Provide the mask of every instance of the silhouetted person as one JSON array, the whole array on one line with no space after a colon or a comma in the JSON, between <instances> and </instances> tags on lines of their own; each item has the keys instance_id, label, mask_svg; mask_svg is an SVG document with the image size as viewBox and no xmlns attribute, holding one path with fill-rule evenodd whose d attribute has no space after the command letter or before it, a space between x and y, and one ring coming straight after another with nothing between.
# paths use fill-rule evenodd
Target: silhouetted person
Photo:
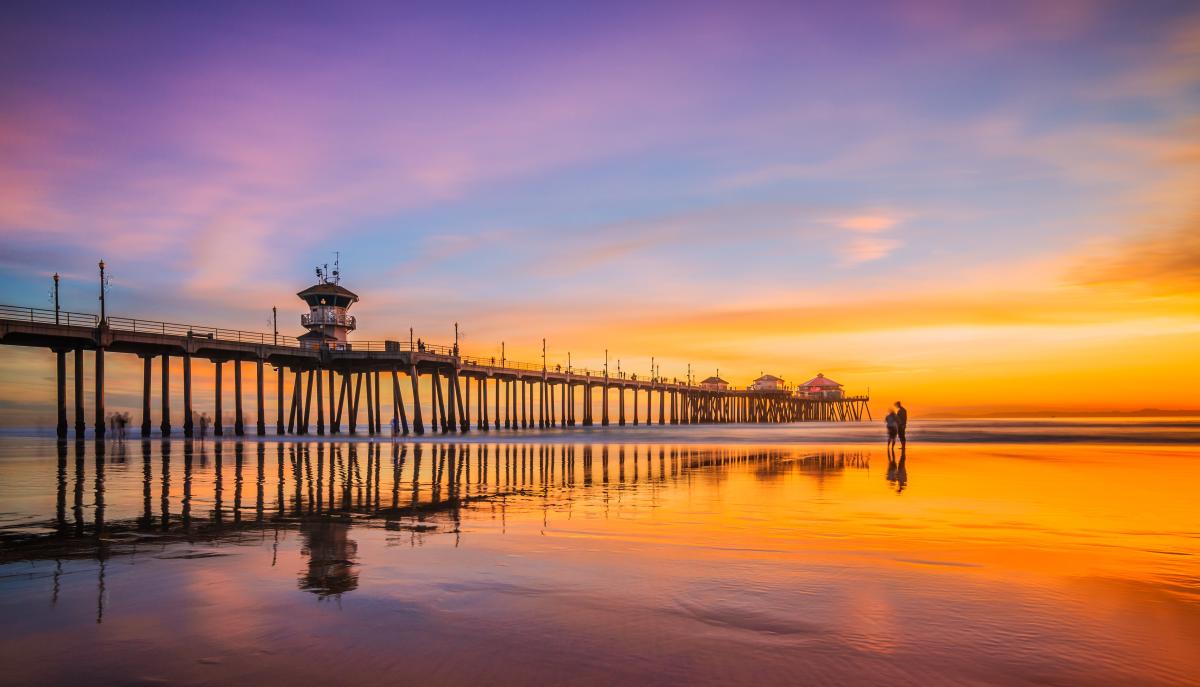
<instances>
[{"instance_id":1,"label":"silhouetted person","mask_svg":"<svg viewBox=\"0 0 1200 687\"><path fill-rule=\"evenodd\" d=\"M895 404L896 411L898 436L902 452L906 447L906 427L908 418L906 410L898 400Z\"/></svg>"},{"instance_id":2,"label":"silhouetted person","mask_svg":"<svg viewBox=\"0 0 1200 687\"><path fill-rule=\"evenodd\" d=\"M895 412L890 409L885 419L888 438L887 446L890 456L894 450L895 445L899 429L899 421Z\"/></svg>"}]
</instances>

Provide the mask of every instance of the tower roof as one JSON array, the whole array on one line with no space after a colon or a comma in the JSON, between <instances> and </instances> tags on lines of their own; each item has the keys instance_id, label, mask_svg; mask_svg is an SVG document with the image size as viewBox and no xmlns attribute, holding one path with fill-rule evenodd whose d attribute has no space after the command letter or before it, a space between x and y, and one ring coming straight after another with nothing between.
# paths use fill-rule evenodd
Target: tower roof
<instances>
[{"instance_id":1,"label":"tower roof","mask_svg":"<svg viewBox=\"0 0 1200 687\"><path fill-rule=\"evenodd\" d=\"M324 282L313 285L297 293L297 296L303 299L312 296L338 296L346 298L353 302L358 301L358 296L352 292L337 284L329 282Z\"/></svg>"},{"instance_id":2,"label":"tower roof","mask_svg":"<svg viewBox=\"0 0 1200 687\"><path fill-rule=\"evenodd\" d=\"M782 378L769 374L765 374L754 380L756 382L764 382L779 381L783 381Z\"/></svg>"},{"instance_id":3,"label":"tower roof","mask_svg":"<svg viewBox=\"0 0 1200 687\"><path fill-rule=\"evenodd\" d=\"M728 382L716 376L710 376L702 381L701 384L728 384Z\"/></svg>"}]
</instances>

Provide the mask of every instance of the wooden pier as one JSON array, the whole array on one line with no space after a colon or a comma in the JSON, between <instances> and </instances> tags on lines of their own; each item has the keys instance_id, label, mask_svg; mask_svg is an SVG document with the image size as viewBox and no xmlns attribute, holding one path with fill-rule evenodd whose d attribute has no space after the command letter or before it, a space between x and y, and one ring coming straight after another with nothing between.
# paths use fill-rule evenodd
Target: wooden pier
<instances>
[{"instance_id":1,"label":"wooden pier","mask_svg":"<svg viewBox=\"0 0 1200 687\"><path fill-rule=\"evenodd\" d=\"M462 355L455 348L398 341L356 341L341 347L315 346L295 337L45 309L0 306L0 344L48 348L56 353L57 436L68 438L67 357L71 353L73 366L74 436L82 439L88 422L84 415L84 350L94 351L94 431L96 439L105 437L105 354L134 354L143 360L141 436L151 436L153 367L159 364L160 433L169 437L174 430L170 400L170 357L182 360L182 432L185 437L195 436L192 361L203 361L214 366L214 434L223 435L224 363L233 363L235 436L247 434L243 419L243 365L250 362L254 370L254 434L265 436L270 423L277 435L357 434L364 404L367 435L384 434L383 386L390 386L390 411L399 421L400 435L455 432L665 424L831 422L860 421L868 413L866 396L839 398L804 398L788 391L708 390L676 380L618 375ZM270 386L276 398L275 418L267 418L266 395ZM419 381L423 375L431 383L424 399ZM610 406L615 401L617 418L610 418Z\"/></svg>"}]
</instances>

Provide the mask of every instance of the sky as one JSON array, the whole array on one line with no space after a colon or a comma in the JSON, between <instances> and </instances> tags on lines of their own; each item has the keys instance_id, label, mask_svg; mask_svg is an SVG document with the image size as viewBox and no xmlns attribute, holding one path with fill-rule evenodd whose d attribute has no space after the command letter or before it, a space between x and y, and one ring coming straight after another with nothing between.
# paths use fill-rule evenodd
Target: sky
<instances>
[{"instance_id":1,"label":"sky","mask_svg":"<svg viewBox=\"0 0 1200 687\"><path fill-rule=\"evenodd\" d=\"M97 260L105 259L111 275L109 314L269 332L271 306L280 307L281 332L300 334L298 291L314 282L313 267L340 258L344 285L359 294L357 338L450 341L458 321L465 352L537 362L545 336L549 358L599 368L606 352L628 372L649 372L652 355L666 376L719 374L739 386L766 371L799 382L822 371L856 393L870 391L876 411L897 398L924 414L1200 407L1200 6L1193 2L1059 2L756 3L3 3L0 18L0 303L49 308L50 274L61 273L64 309L97 312ZM0 350L0 404L7 422L52 422L52 354L3 346Z\"/></svg>"}]
</instances>

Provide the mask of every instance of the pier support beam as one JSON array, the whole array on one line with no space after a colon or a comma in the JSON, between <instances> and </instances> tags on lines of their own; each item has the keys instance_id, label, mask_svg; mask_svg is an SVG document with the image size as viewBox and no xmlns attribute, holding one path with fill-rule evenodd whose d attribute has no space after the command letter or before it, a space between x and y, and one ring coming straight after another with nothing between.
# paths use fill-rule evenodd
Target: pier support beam
<instances>
[{"instance_id":1,"label":"pier support beam","mask_svg":"<svg viewBox=\"0 0 1200 687\"><path fill-rule=\"evenodd\" d=\"M448 416L443 414L442 421L442 434L458 430L458 415L456 411L458 403L458 391L455 372L452 369L446 378L446 405L449 411Z\"/></svg>"},{"instance_id":2,"label":"pier support beam","mask_svg":"<svg viewBox=\"0 0 1200 687\"><path fill-rule=\"evenodd\" d=\"M309 368L306 382L304 388L304 394L302 411L300 425L298 433L304 435L308 434L310 424L313 386L313 370Z\"/></svg>"},{"instance_id":3,"label":"pier support beam","mask_svg":"<svg viewBox=\"0 0 1200 687\"><path fill-rule=\"evenodd\" d=\"M62 349L55 349L56 361L56 407L57 413L56 434L59 441L67 438L66 386L66 351Z\"/></svg>"},{"instance_id":4,"label":"pier support beam","mask_svg":"<svg viewBox=\"0 0 1200 687\"><path fill-rule=\"evenodd\" d=\"M495 378L494 393L494 428L498 430L501 428L501 380L497 377Z\"/></svg>"},{"instance_id":5,"label":"pier support beam","mask_svg":"<svg viewBox=\"0 0 1200 687\"><path fill-rule=\"evenodd\" d=\"M55 396L55 406L58 411L58 422L54 428L60 438L67 438L67 351L57 348L54 352Z\"/></svg>"},{"instance_id":6,"label":"pier support beam","mask_svg":"<svg viewBox=\"0 0 1200 687\"><path fill-rule=\"evenodd\" d=\"M547 385L544 371L543 375L539 383L539 428L544 429L547 427Z\"/></svg>"},{"instance_id":7,"label":"pier support beam","mask_svg":"<svg viewBox=\"0 0 1200 687\"><path fill-rule=\"evenodd\" d=\"M352 393L348 390L349 397L347 406L348 418L348 430L350 434L355 434L357 429L357 422L359 407L359 403L361 398L362 374L349 373L354 380L354 388Z\"/></svg>"},{"instance_id":8,"label":"pier support beam","mask_svg":"<svg viewBox=\"0 0 1200 687\"><path fill-rule=\"evenodd\" d=\"M292 368L293 380L291 400L289 407L287 426L287 433L295 433L297 428L300 414L299 409L301 393L301 371L297 368ZM281 366L281 375L283 370Z\"/></svg>"},{"instance_id":9,"label":"pier support beam","mask_svg":"<svg viewBox=\"0 0 1200 687\"><path fill-rule=\"evenodd\" d=\"M142 420L140 430L140 437L145 438L150 435L151 427L150 410L151 404L150 400L152 377L152 360L153 356L150 354L143 354L139 356L143 359L143 379L142 402ZM65 432L65 407L64 409L63 422Z\"/></svg>"},{"instance_id":10,"label":"pier support beam","mask_svg":"<svg viewBox=\"0 0 1200 687\"><path fill-rule=\"evenodd\" d=\"M392 378L393 402L393 408L394 414L398 416L404 437L409 434L409 427L398 378L398 370L394 367L391 372Z\"/></svg>"},{"instance_id":11,"label":"pier support beam","mask_svg":"<svg viewBox=\"0 0 1200 687\"><path fill-rule=\"evenodd\" d=\"M103 439L105 432L105 413L104 384L105 380L104 367L104 348L97 347L95 354L95 376L94 380L95 384L95 437L98 439Z\"/></svg>"},{"instance_id":12,"label":"pier support beam","mask_svg":"<svg viewBox=\"0 0 1200 687\"><path fill-rule=\"evenodd\" d=\"M335 379L335 373L332 365L327 372L328 398L329 428L330 434L339 434L340 412L336 404Z\"/></svg>"},{"instance_id":13,"label":"pier support beam","mask_svg":"<svg viewBox=\"0 0 1200 687\"><path fill-rule=\"evenodd\" d=\"M234 425L234 431L236 436L244 436L244 421L242 383L242 362L240 358L233 359L234 367L235 399L235 411L236 415Z\"/></svg>"},{"instance_id":14,"label":"pier support beam","mask_svg":"<svg viewBox=\"0 0 1200 687\"><path fill-rule=\"evenodd\" d=\"M609 427L609 386L607 378L601 387L602 422L602 426Z\"/></svg>"},{"instance_id":15,"label":"pier support beam","mask_svg":"<svg viewBox=\"0 0 1200 687\"><path fill-rule=\"evenodd\" d=\"M316 400L317 406L316 429L317 434L321 436L325 435L324 398L324 375L321 369L318 368L315 372L316 386ZM330 410L332 414L332 406Z\"/></svg>"},{"instance_id":16,"label":"pier support beam","mask_svg":"<svg viewBox=\"0 0 1200 687\"><path fill-rule=\"evenodd\" d=\"M422 419L422 413L421 402L419 392L419 377L415 364L409 367L409 374L413 395L413 406L414 410L413 417L413 430L418 435L424 435L424 427Z\"/></svg>"},{"instance_id":17,"label":"pier support beam","mask_svg":"<svg viewBox=\"0 0 1200 687\"><path fill-rule=\"evenodd\" d=\"M528 384L522 379L518 381L520 388L520 427L523 429L528 428L528 420L526 394Z\"/></svg>"},{"instance_id":18,"label":"pier support beam","mask_svg":"<svg viewBox=\"0 0 1200 687\"><path fill-rule=\"evenodd\" d=\"M341 380L337 396L336 407L331 400L331 432L336 434L340 433L343 414L350 383L350 372L343 371L339 376Z\"/></svg>"},{"instance_id":19,"label":"pier support beam","mask_svg":"<svg viewBox=\"0 0 1200 687\"><path fill-rule=\"evenodd\" d=\"M223 436L223 388L222 384L223 374L223 361L217 359L214 363L214 385L215 389L214 422L213 432L214 436Z\"/></svg>"},{"instance_id":20,"label":"pier support beam","mask_svg":"<svg viewBox=\"0 0 1200 687\"><path fill-rule=\"evenodd\" d=\"M375 417L375 434L382 433L382 416L380 370L374 370L374 395Z\"/></svg>"},{"instance_id":21,"label":"pier support beam","mask_svg":"<svg viewBox=\"0 0 1200 687\"><path fill-rule=\"evenodd\" d=\"M281 436L285 434L284 415L284 381L285 369L282 363L276 368L277 376L277 402L276 433Z\"/></svg>"},{"instance_id":22,"label":"pier support beam","mask_svg":"<svg viewBox=\"0 0 1200 687\"><path fill-rule=\"evenodd\" d=\"M260 358L256 358L256 387L257 397L256 434L259 436L265 436L265 414L264 373L264 361Z\"/></svg>"},{"instance_id":23,"label":"pier support beam","mask_svg":"<svg viewBox=\"0 0 1200 687\"><path fill-rule=\"evenodd\" d=\"M165 353L161 356L161 364L160 399L161 411L160 430L163 438L169 437L171 433L170 410L170 356Z\"/></svg>"},{"instance_id":24,"label":"pier support beam","mask_svg":"<svg viewBox=\"0 0 1200 687\"><path fill-rule=\"evenodd\" d=\"M593 406L592 385L590 382L585 382L584 387L583 401L584 405L584 411L583 426L588 427L593 426L593 414L594 410Z\"/></svg>"},{"instance_id":25,"label":"pier support beam","mask_svg":"<svg viewBox=\"0 0 1200 687\"><path fill-rule=\"evenodd\" d=\"M513 409L514 387L515 382L511 380L502 380L504 399L504 429L515 428L515 424L511 421L514 416L515 418Z\"/></svg>"},{"instance_id":26,"label":"pier support beam","mask_svg":"<svg viewBox=\"0 0 1200 687\"><path fill-rule=\"evenodd\" d=\"M190 353L184 353L183 358L184 409L184 434L186 438L192 438L194 429L192 398L191 357Z\"/></svg>"},{"instance_id":27,"label":"pier support beam","mask_svg":"<svg viewBox=\"0 0 1200 687\"><path fill-rule=\"evenodd\" d=\"M75 435L77 440L83 440L86 430L84 404L84 371L83 350L76 348L74 352L74 407Z\"/></svg>"}]
</instances>

